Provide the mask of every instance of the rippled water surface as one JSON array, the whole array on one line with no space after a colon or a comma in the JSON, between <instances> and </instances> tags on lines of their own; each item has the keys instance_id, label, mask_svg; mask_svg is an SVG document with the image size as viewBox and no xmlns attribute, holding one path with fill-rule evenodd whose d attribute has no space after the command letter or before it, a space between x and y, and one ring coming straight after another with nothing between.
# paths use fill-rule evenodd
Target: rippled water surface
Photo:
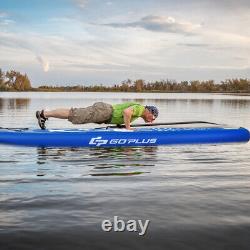
<instances>
[{"instance_id":1,"label":"rippled water surface","mask_svg":"<svg viewBox=\"0 0 250 250\"><path fill-rule=\"evenodd\" d=\"M250 249L250 143L246 144L174 146L170 147L122 148L31 148L0 145L0 249L151 249ZM158 106L160 110L159 122L202 120L250 128L250 97L206 94L193 94L81 93L0 93L0 127L37 127L34 111L43 108L49 109L87 106L96 101L104 101L110 103L118 103L131 100L146 104L153 104ZM139 236L137 232L102 232L101 222L106 219L113 221L115 215L126 221L132 219L151 220L145 236ZM93 124L83 125L73 125L66 121L49 119L48 128L93 127Z\"/></svg>"}]
</instances>

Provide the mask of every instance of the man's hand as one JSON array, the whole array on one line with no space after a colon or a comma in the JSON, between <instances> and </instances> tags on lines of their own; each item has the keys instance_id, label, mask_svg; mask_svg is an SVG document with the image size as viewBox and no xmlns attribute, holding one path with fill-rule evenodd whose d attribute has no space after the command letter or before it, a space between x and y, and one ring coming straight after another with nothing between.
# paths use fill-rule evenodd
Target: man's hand
<instances>
[{"instance_id":1,"label":"man's hand","mask_svg":"<svg viewBox=\"0 0 250 250\"><path fill-rule=\"evenodd\" d=\"M128 108L123 111L123 115L125 126L127 130L132 130L134 129L130 127L131 119L131 118L133 114L133 109L129 107L130 108Z\"/></svg>"},{"instance_id":2,"label":"man's hand","mask_svg":"<svg viewBox=\"0 0 250 250\"><path fill-rule=\"evenodd\" d=\"M129 128L126 127L127 130L134 130L134 128L128 127Z\"/></svg>"}]
</instances>

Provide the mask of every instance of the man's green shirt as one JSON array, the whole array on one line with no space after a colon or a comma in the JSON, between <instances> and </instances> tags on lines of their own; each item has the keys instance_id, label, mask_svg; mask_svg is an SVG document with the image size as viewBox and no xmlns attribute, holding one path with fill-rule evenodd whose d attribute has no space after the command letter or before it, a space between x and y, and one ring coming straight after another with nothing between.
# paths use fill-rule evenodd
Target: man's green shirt
<instances>
[{"instance_id":1,"label":"man's green shirt","mask_svg":"<svg viewBox=\"0 0 250 250\"><path fill-rule=\"evenodd\" d=\"M110 123L113 124L124 124L123 111L129 107L131 107L133 110L133 114L131 118L131 122L140 117L143 113L145 109L146 108L142 105L137 103L131 102L126 102L128 103L118 104L112 105L113 109L112 118Z\"/></svg>"}]
</instances>

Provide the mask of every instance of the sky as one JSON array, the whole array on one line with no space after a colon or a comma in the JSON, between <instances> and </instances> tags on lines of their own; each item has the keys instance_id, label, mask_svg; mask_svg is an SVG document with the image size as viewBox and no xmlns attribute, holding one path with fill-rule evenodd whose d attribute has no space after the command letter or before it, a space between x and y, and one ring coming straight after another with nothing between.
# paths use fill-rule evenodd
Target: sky
<instances>
[{"instance_id":1,"label":"sky","mask_svg":"<svg viewBox=\"0 0 250 250\"><path fill-rule=\"evenodd\" d=\"M168 79L180 81L203 80L213 80L217 82L230 78L250 78L250 0L244 0L145 0L12 0L5 1L0 0L0 68L5 71L13 69L27 74L32 82L32 86L49 85L103 84L110 85L121 82L127 79L142 79L149 81Z\"/></svg>"}]
</instances>

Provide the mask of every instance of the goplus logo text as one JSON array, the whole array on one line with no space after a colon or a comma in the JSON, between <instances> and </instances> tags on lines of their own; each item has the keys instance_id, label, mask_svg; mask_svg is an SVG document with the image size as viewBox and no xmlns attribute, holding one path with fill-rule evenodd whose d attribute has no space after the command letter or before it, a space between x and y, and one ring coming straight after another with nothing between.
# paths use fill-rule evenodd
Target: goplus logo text
<instances>
[{"instance_id":1,"label":"goplus logo text","mask_svg":"<svg viewBox=\"0 0 250 250\"><path fill-rule=\"evenodd\" d=\"M94 137L96 138L91 138L90 142L89 140L89 145L101 146L104 145L140 145L150 144L154 144L158 141L157 140L156 138L144 139L129 138L127 139L102 139L102 137Z\"/></svg>"}]
</instances>

